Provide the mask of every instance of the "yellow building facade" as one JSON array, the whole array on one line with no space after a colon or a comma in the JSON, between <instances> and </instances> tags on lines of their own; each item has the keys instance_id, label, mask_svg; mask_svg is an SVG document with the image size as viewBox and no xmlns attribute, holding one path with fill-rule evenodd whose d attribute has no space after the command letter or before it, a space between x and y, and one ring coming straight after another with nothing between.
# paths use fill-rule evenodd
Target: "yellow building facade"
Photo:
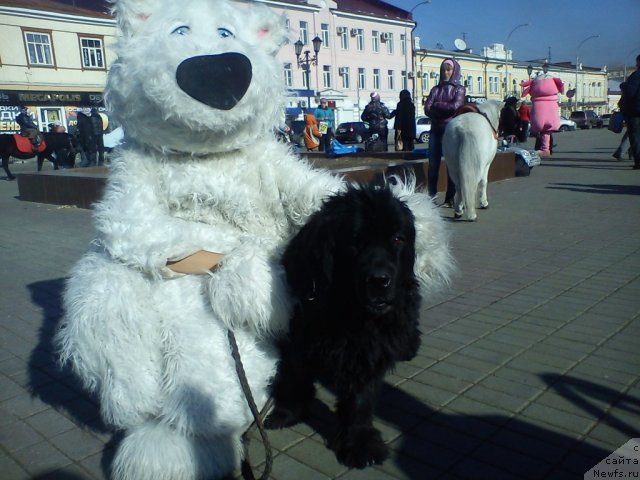
<instances>
[{"instance_id":1,"label":"yellow building facade","mask_svg":"<svg viewBox=\"0 0 640 480\"><path fill-rule=\"evenodd\" d=\"M415 53L415 93L416 103L425 101L431 88L439 82L439 66L445 58L454 58L460 63L462 76L467 92L467 100L471 102L483 101L489 99L502 100L508 96L514 96L520 99L522 90L520 86L521 82L540 74L544 63L540 61L526 62L489 58L462 51L454 51L427 49L418 49ZM559 95L559 103L562 115L569 116L573 110L593 110L598 114L608 113L610 109L607 93L607 71L596 68L579 67L577 71L575 66L567 63L548 63L548 73L564 82L564 93ZM578 87L576 104L576 95L571 93L577 83Z\"/></svg>"},{"instance_id":2,"label":"yellow building facade","mask_svg":"<svg viewBox=\"0 0 640 480\"><path fill-rule=\"evenodd\" d=\"M116 59L111 47L114 41L115 22L105 9L104 13L68 6L50 1L45 11L39 3L38 8L31 7L29 1L0 1L0 133L16 132L19 128L14 119L22 105L28 107L41 130L46 131L50 124L60 124L68 131L75 128L77 111L87 112L93 107L104 113L103 93L108 69Z\"/></svg>"}]
</instances>

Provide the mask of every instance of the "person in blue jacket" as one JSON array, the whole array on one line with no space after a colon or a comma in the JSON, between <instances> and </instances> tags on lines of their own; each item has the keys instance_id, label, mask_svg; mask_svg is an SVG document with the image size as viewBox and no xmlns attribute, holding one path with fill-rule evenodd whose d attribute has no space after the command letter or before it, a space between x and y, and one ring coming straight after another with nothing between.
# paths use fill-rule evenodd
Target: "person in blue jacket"
<instances>
[{"instance_id":1,"label":"person in blue jacket","mask_svg":"<svg viewBox=\"0 0 640 480\"><path fill-rule=\"evenodd\" d=\"M314 115L318 123L319 129L322 135L320 141L319 151L331 151L331 143L333 138L335 126L335 117L334 110L328 106L328 100L325 98L321 98L319 107L315 108ZM324 131L323 123L326 123L326 131Z\"/></svg>"}]
</instances>

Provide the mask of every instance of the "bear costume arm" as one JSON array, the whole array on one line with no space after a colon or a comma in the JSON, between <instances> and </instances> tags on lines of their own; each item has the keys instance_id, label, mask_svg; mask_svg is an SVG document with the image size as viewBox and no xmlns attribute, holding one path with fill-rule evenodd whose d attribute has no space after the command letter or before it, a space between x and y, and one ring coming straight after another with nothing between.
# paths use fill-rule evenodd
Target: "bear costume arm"
<instances>
[{"instance_id":1,"label":"bear costume arm","mask_svg":"<svg viewBox=\"0 0 640 480\"><path fill-rule=\"evenodd\" d=\"M201 250L225 254L241 243L241 237L236 229L222 223L213 226L200 222L194 222L171 215L168 196L163 190L156 172L158 165L153 161L126 151L121 152L122 158L114 159L110 176L103 200L95 205L95 224L99 233L97 242L115 259L133 268L141 270L155 278L179 276L167 267L167 262L179 260Z\"/></svg>"}]
</instances>

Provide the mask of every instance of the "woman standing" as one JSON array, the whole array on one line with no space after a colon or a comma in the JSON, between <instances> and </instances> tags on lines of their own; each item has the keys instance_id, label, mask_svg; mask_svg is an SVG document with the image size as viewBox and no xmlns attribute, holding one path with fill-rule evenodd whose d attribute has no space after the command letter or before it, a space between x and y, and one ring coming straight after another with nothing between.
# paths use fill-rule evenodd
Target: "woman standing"
<instances>
[{"instance_id":1,"label":"woman standing","mask_svg":"<svg viewBox=\"0 0 640 480\"><path fill-rule=\"evenodd\" d=\"M413 151L416 132L415 106L412 101L410 92L405 89L400 92L399 96L400 100L397 104L396 110L390 113L390 119L395 117L394 126L396 138L396 145L398 137L402 140L402 149L395 148L404 151Z\"/></svg>"},{"instance_id":2,"label":"woman standing","mask_svg":"<svg viewBox=\"0 0 640 480\"><path fill-rule=\"evenodd\" d=\"M440 66L440 82L432 88L424 106L425 114L430 117L432 122L429 139L428 193L434 198L437 194L437 186L442 154L442 137L446 126L458 109L464 105L466 90L464 86L460 84L460 66L454 58L446 58ZM448 175L447 189L444 204L452 206L455 193L455 185Z\"/></svg>"}]
</instances>

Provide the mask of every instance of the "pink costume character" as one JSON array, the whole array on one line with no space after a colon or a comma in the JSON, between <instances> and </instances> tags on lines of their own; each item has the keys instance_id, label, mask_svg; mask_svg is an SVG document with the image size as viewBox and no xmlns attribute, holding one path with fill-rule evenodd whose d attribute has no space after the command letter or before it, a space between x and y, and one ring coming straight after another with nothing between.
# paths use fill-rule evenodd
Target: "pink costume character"
<instances>
[{"instance_id":1,"label":"pink costume character","mask_svg":"<svg viewBox=\"0 0 640 480\"><path fill-rule=\"evenodd\" d=\"M547 74L548 67L544 64L542 73L532 80L528 80L521 83L524 88L522 96L530 95L532 100L531 123L531 131L540 135L540 155L545 156L550 155L550 146L551 132L559 130L559 121L560 119L558 105L558 93L563 93L564 89L564 85L561 79L553 77Z\"/></svg>"}]
</instances>

